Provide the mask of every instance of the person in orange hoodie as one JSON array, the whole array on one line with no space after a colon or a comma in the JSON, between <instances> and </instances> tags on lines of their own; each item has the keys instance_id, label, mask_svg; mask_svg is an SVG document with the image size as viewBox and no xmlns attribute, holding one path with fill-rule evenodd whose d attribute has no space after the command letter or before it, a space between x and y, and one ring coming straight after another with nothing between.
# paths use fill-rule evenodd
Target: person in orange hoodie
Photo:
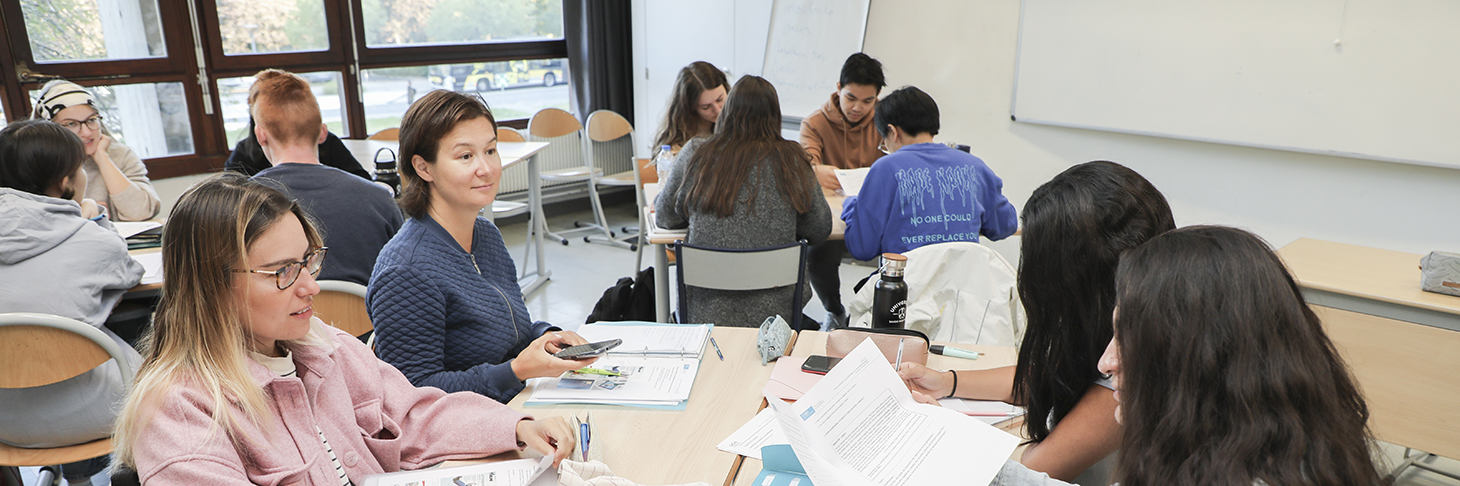
<instances>
[{"instance_id":1,"label":"person in orange hoodie","mask_svg":"<svg viewBox=\"0 0 1460 486\"><path fill-rule=\"evenodd\" d=\"M820 109L803 119L800 130L800 142L809 154L818 181L825 190L842 189L833 170L869 167L884 154L878 147L882 140L871 121L878 95L886 83L881 62L861 52L850 55L842 67L836 91ZM821 244L812 246L808 256L808 273L814 290L829 315L822 328L826 330L846 325L846 311L840 299L840 280L837 268L846 252L843 240L829 240Z\"/></svg>"}]
</instances>

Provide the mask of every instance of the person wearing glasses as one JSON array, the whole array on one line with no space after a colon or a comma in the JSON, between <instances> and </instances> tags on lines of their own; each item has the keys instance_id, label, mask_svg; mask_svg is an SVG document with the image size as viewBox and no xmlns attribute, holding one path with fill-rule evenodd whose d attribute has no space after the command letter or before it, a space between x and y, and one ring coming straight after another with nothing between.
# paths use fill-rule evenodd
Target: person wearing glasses
<instances>
[{"instance_id":1,"label":"person wearing glasses","mask_svg":"<svg viewBox=\"0 0 1460 486\"><path fill-rule=\"evenodd\" d=\"M845 243L850 253L859 260L870 260L883 253L902 253L925 245L946 242L978 242L981 235L992 240L1001 240L1016 233L1018 223L1016 210L1002 193L1002 181L980 158L932 141L940 128L938 107L932 97L916 87L909 86L895 90L877 103L872 121L888 154L872 166L858 195L846 198L841 216L847 225Z\"/></svg>"},{"instance_id":2,"label":"person wearing glasses","mask_svg":"<svg viewBox=\"0 0 1460 486\"><path fill-rule=\"evenodd\" d=\"M278 183L314 217L323 230L325 243L333 249L332 264L323 271L321 279L346 281L367 285L380 251L402 226L404 219L389 189L341 170L320 164L318 145L327 133L316 99L306 81L295 75L275 68L257 73L249 94L249 107L255 120L254 135L264 153L273 166L253 176Z\"/></svg>"},{"instance_id":3,"label":"person wearing glasses","mask_svg":"<svg viewBox=\"0 0 1460 486\"><path fill-rule=\"evenodd\" d=\"M95 98L90 92L76 84L58 78L45 84L40 91L31 117L57 123L79 136L84 144L86 157L81 167L87 176L75 190L84 197L101 203L107 209L109 218L115 221L140 221L157 217L161 207L160 199L147 176L148 171L138 155L130 148L114 140L107 132L102 123L104 117L99 112Z\"/></svg>"},{"instance_id":4,"label":"person wearing glasses","mask_svg":"<svg viewBox=\"0 0 1460 486\"><path fill-rule=\"evenodd\" d=\"M145 269L128 255L126 243L103 216L89 221L74 198L74 180L85 176L80 169L86 154L79 136L44 119L13 122L0 131L0 222L0 309L0 313L33 312L71 318L98 328L122 349L134 370L141 358L125 341L103 324L126 290L139 284ZM127 377L111 362L56 384L30 388L0 388L0 442L16 447L43 448L73 445L108 437L115 414L111 407L122 395ZM61 475L71 484L89 484L89 478L107 467L107 456L62 466Z\"/></svg>"},{"instance_id":5,"label":"person wearing glasses","mask_svg":"<svg viewBox=\"0 0 1460 486\"><path fill-rule=\"evenodd\" d=\"M311 302L320 291L315 279L328 253L317 227L301 206L270 186L227 171L199 183L181 196L163 231L164 294L134 387L123 402L113 438L119 461L138 474L141 484L358 484L366 475L427 467L446 460L477 458L528 447L561 461L574 448L574 432L560 416L538 421L481 396L412 385L397 369L377 359L366 345L315 317Z\"/></svg>"},{"instance_id":6,"label":"person wearing glasses","mask_svg":"<svg viewBox=\"0 0 1460 486\"><path fill-rule=\"evenodd\" d=\"M437 89L414 102L403 116L400 130L401 206L411 218L379 254L365 300L376 334L376 354L397 367L416 385L434 387L450 392L472 391L506 403L525 387L524 379L554 376L589 365L593 360L563 360L552 355L565 347L588 343L579 335L531 318L517 280L515 267L497 226L478 214L495 200L502 171L493 115L480 97Z\"/></svg>"}]
</instances>

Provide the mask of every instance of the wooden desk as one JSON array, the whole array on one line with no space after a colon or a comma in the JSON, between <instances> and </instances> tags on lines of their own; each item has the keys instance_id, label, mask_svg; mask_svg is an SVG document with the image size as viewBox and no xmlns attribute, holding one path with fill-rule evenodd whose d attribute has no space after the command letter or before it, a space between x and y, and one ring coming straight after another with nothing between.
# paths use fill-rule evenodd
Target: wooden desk
<instances>
[{"instance_id":1,"label":"wooden desk","mask_svg":"<svg viewBox=\"0 0 1460 486\"><path fill-rule=\"evenodd\" d=\"M649 207L641 208L647 227L646 240L653 245L655 290L656 322L670 322L670 304L667 246L687 236L687 230L671 230L658 227L652 212L660 187L658 183L645 183L644 188L645 200ZM847 226L840 216L846 198L835 191L823 191L831 211L832 227L828 240L843 240Z\"/></svg>"},{"instance_id":2,"label":"wooden desk","mask_svg":"<svg viewBox=\"0 0 1460 486\"><path fill-rule=\"evenodd\" d=\"M1419 255L1304 238L1283 247L1279 252L1361 386L1371 413L1370 425L1378 439L1452 458L1460 458L1460 328L1460 298L1420 291Z\"/></svg>"},{"instance_id":3,"label":"wooden desk","mask_svg":"<svg viewBox=\"0 0 1460 486\"><path fill-rule=\"evenodd\" d=\"M546 224L542 204L542 195L539 163L534 155L547 147L549 142L499 142L497 146L502 162L503 170L525 160L528 164L529 178L528 193L532 224L540 225L539 231L535 231L531 244L535 246L536 254L534 272L524 274L519 280L524 296L529 295L550 279L551 273L546 264L543 237L546 232ZM374 173L374 156L379 149L387 148L398 154L399 143L396 141L343 139L342 141L366 172ZM410 162L397 160L397 165ZM532 279L524 283L520 281L529 277ZM524 271L529 262L523 261Z\"/></svg>"},{"instance_id":4,"label":"wooden desk","mask_svg":"<svg viewBox=\"0 0 1460 486\"><path fill-rule=\"evenodd\" d=\"M673 411L617 406L572 404L527 407L523 405L532 392L531 385L508 404L513 408L540 417L591 413L598 430L594 438L596 447L603 447L604 461L616 474L646 485L678 484L697 481L720 485L738 456L718 450L716 445L756 415L761 401L761 392L774 366L762 366L756 348L757 329L717 327L711 331L726 358L722 361L707 347L686 410Z\"/></svg>"},{"instance_id":5,"label":"wooden desk","mask_svg":"<svg viewBox=\"0 0 1460 486\"><path fill-rule=\"evenodd\" d=\"M983 356L976 360L969 360L930 354L928 364L932 368L941 370L948 369L971 370L1013 366L1017 360L1017 353L1013 347L1004 347L946 343L941 343L981 352ZM825 354L825 345L828 333L819 331L802 331L790 356L807 356L817 354ZM750 486L762 468L761 460L746 457L737 473L732 471L723 484ZM712 446L716 445L725 437L720 437ZM740 426L736 425L731 432Z\"/></svg>"}]
</instances>

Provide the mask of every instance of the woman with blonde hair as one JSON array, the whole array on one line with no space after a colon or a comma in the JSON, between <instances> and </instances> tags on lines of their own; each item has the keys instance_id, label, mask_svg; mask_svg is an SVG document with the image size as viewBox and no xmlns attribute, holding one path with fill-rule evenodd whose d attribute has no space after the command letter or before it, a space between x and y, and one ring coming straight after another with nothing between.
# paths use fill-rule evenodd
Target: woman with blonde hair
<instances>
[{"instance_id":1,"label":"woman with blonde hair","mask_svg":"<svg viewBox=\"0 0 1460 486\"><path fill-rule=\"evenodd\" d=\"M371 474L421 468L447 460L482 457L527 446L562 459L573 449L573 432L561 418L536 421L474 393L448 394L436 388L415 388L396 369L378 359L354 337L327 326L313 316L312 299L320 291L315 279L326 253L314 224L299 206L275 188L229 173L200 182L181 197L165 226L163 244L164 294L144 349L144 360L118 420L114 444L120 461L137 472L143 484L349 484Z\"/></svg>"},{"instance_id":2,"label":"woman with blonde hair","mask_svg":"<svg viewBox=\"0 0 1460 486\"><path fill-rule=\"evenodd\" d=\"M80 137L84 145L86 157L82 165L86 178L78 179L82 184L74 189L86 199L93 200L104 205L112 221L140 221L157 217L161 207L161 202L147 175L147 169L135 151L113 139L103 128L101 115L95 98L89 91L69 81L57 79L44 84L37 99L31 118L54 121Z\"/></svg>"},{"instance_id":3,"label":"woman with blonde hair","mask_svg":"<svg viewBox=\"0 0 1460 486\"><path fill-rule=\"evenodd\" d=\"M693 138L707 136L713 133L721 111L726 102L730 87L725 73L708 62L696 61L682 69L678 75L655 144L656 151L662 145L671 145L671 153L677 154L681 148Z\"/></svg>"}]
</instances>

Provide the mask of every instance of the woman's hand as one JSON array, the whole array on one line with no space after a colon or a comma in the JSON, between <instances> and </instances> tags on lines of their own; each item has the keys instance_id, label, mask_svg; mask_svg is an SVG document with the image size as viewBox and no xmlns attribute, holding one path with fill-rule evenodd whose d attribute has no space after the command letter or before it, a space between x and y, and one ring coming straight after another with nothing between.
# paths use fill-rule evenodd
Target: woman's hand
<instances>
[{"instance_id":1,"label":"woman's hand","mask_svg":"<svg viewBox=\"0 0 1460 486\"><path fill-rule=\"evenodd\" d=\"M575 370L589 365L597 360L597 358L570 360L556 358L553 354L568 347L589 343L584 339L572 331L557 331L546 333L533 341L512 362L512 368L515 375L521 380L538 377L555 377L567 371Z\"/></svg>"},{"instance_id":2,"label":"woman's hand","mask_svg":"<svg viewBox=\"0 0 1460 486\"><path fill-rule=\"evenodd\" d=\"M107 157L107 161L110 161L106 151L114 140L110 136L103 134L98 134L97 141L86 151L87 155L92 156L95 160L99 157ZM99 163L101 160L97 159Z\"/></svg>"},{"instance_id":3,"label":"woman's hand","mask_svg":"<svg viewBox=\"0 0 1460 486\"><path fill-rule=\"evenodd\" d=\"M908 386L915 396L921 394L934 400L951 395L953 391L953 371L941 372L933 370L921 364L906 362L901 365L898 375Z\"/></svg>"},{"instance_id":4,"label":"woman's hand","mask_svg":"<svg viewBox=\"0 0 1460 486\"><path fill-rule=\"evenodd\" d=\"M576 436L572 428L563 417L551 417L543 420L524 419L518 422L516 428L516 436L519 443L544 454L554 456L553 467L557 467L561 461L569 456L576 447Z\"/></svg>"}]
</instances>

